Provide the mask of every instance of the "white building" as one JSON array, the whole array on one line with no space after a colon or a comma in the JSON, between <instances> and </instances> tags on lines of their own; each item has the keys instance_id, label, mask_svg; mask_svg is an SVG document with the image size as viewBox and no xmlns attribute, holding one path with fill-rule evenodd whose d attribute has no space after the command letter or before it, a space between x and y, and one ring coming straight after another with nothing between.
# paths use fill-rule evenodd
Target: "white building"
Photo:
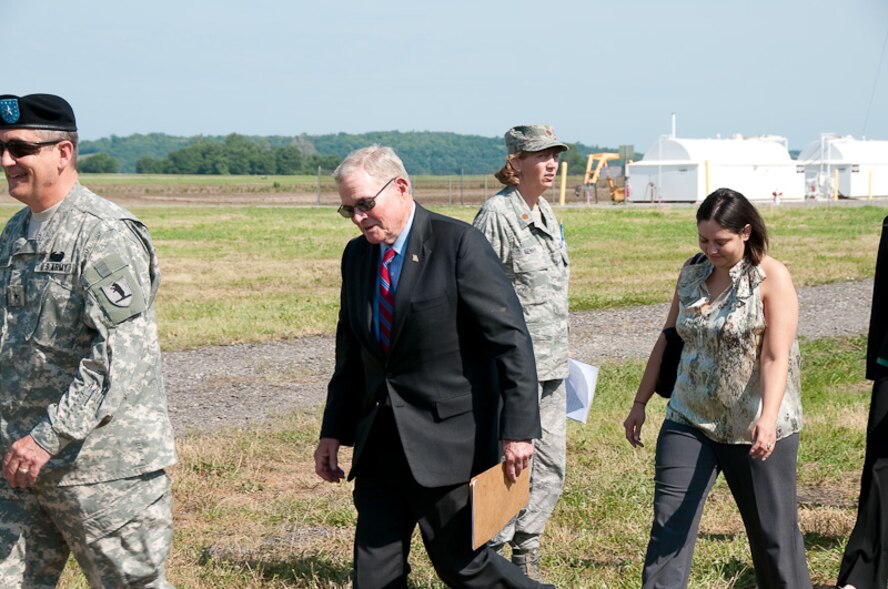
<instances>
[{"instance_id":1,"label":"white building","mask_svg":"<svg viewBox=\"0 0 888 589\"><path fill-rule=\"evenodd\" d=\"M799 155L798 163L804 167L807 195L812 198L832 198L836 196L855 198L869 198L879 196L888 196L888 141L859 140L849 136L841 136L833 134L823 134L820 140L811 142Z\"/></svg>"},{"instance_id":2,"label":"white building","mask_svg":"<svg viewBox=\"0 0 888 589\"><path fill-rule=\"evenodd\" d=\"M789 155L786 139L778 136L734 137L723 139L685 139L667 136L660 139L647 150L642 160L627 166L627 200L631 202L700 202L715 189L723 187L734 189L753 201L773 200L777 196L782 200L803 200L805 193L804 172Z\"/></svg>"}]
</instances>

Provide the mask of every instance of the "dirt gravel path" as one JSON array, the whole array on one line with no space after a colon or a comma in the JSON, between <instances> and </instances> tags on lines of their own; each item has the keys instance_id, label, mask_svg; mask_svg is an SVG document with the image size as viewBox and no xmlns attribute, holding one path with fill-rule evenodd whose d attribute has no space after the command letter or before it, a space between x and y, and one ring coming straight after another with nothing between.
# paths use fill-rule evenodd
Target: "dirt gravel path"
<instances>
[{"instance_id":1,"label":"dirt gravel path","mask_svg":"<svg viewBox=\"0 0 888 589\"><path fill-rule=\"evenodd\" d=\"M239 427L249 425L299 408L319 405L324 402L327 381L333 369L334 341L332 336L303 338L266 344L232 345L169 353L164 355L164 372L172 422L178 435L212 430L221 427ZM654 343L667 311L667 303L632 308L571 314L571 348L575 359L594 364L609 360L646 357ZM799 336L804 339L862 334L868 329L873 283L869 281L841 283L799 289L800 315Z\"/></svg>"}]
</instances>

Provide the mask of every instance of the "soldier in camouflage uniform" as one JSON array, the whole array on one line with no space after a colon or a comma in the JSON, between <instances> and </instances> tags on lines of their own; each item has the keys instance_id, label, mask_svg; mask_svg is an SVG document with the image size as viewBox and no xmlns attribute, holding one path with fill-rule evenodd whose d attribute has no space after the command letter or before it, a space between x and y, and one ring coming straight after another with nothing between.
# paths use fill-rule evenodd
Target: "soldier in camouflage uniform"
<instances>
[{"instance_id":1,"label":"soldier in camouflage uniform","mask_svg":"<svg viewBox=\"0 0 888 589\"><path fill-rule=\"evenodd\" d=\"M159 279L156 253L146 227L129 213L79 185L76 168L77 127L70 105L56 95L36 94L27 96L0 95L0 156L11 195L28 206L13 216L0 236L0 449L4 482L0 487L0 588L55 588L70 552L75 556L92 588L170 588L163 571L172 540L170 481L164 470L177 460L164 392L154 306Z\"/></svg>"},{"instance_id":2,"label":"soldier in camouflage uniform","mask_svg":"<svg viewBox=\"0 0 888 589\"><path fill-rule=\"evenodd\" d=\"M532 578L539 579L539 553L540 537L562 491L565 473L566 449L566 397L565 380L568 374L568 258L563 233L550 206L541 194L553 184L558 169L558 154L569 148L557 140L551 128L545 124L513 127L504 135L508 152L506 164L495 176L507 187L485 202L473 223L487 237L511 280L521 303L533 344L540 387L540 411L543 435L536 441L531 474L531 491L527 507L490 542L498 550L508 542L512 548L512 560Z\"/></svg>"}]
</instances>

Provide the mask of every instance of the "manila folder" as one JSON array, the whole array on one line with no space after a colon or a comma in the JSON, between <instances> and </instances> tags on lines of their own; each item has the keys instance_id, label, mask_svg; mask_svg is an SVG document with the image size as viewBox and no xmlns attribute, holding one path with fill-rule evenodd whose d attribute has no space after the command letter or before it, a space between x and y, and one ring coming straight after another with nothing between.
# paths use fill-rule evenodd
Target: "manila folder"
<instances>
[{"instance_id":1,"label":"manila folder","mask_svg":"<svg viewBox=\"0 0 888 589\"><path fill-rule=\"evenodd\" d=\"M470 482L470 499L472 511L472 548L477 549L498 533L528 503L530 468L523 469L516 482L510 481L506 475L504 463L500 463L472 478Z\"/></svg>"}]
</instances>

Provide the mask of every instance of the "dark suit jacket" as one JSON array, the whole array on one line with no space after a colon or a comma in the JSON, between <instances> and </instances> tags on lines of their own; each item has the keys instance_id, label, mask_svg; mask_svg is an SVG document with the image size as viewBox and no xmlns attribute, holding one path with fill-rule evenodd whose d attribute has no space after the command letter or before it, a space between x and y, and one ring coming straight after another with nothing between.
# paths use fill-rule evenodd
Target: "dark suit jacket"
<instances>
[{"instance_id":1,"label":"dark suit jacket","mask_svg":"<svg viewBox=\"0 0 888 589\"><path fill-rule=\"evenodd\" d=\"M362 450L381 402L389 397L400 437L413 476L422 486L433 487L462 483L499 460L499 439L539 439L538 386L532 346L517 296L484 235L466 223L430 212L417 204L414 220L404 252L404 261L396 293L390 352L386 359L373 333L373 295L379 263L379 246L370 244L362 235L347 244L342 259L341 305L336 337L336 365L329 387L321 434L355 447L349 479L360 473Z\"/></svg>"},{"instance_id":2,"label":"dark suit jacket","mask_svg":"<svg viewBox=\"0 0 888 589\"><path fill-rule=\"evenodd\" d=\"M877 380L888 375L888 368L878 363L878 358L888 359L888 304L885 303L888 299L888 216L883 221L881 239L876 263L868 343L866 379Z\"/></svg>"}]
</instances>

